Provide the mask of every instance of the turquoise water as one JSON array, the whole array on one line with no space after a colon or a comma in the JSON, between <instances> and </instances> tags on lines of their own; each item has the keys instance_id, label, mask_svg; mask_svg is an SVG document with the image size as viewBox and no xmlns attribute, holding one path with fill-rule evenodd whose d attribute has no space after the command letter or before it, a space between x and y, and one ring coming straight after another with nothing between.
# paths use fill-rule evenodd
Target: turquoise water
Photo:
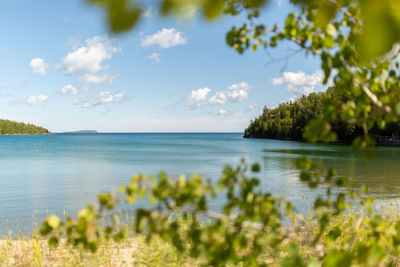
<instances>
[{"instance_id":1,"label":"turquoise water","mask_svg":"<svg viewBox=\"0 0 400 267\"><path fill-rule=\"evenodd\" d=\"M295 163L296 158L306 155L315 159L325 167L336 167L343 175L352 175L352 181L369 184L373 194L379 198L397 198L400 194L400 150L393 148L377 148L377 158L368 165L358 156L352 154L349 148L344 146L320 145L283 141L244 139L241 133L233 133L163 134L62 134L39 136L0 136L0 234L7 234L9 229L22 228L25 232L30 230L36 217L40 222L49 212L61 215L65 213L74 214L89 202L95 202L97 193L108 191L119 184L128 182L133 173L155 174L162 170L172 174L182 174L199 173L211 179L217 179L221 173L222 167L227 164L237 164L242 157L248 161L261 163L262 170L259 176L265 189L280 195L285 194L288 200L293 201L299 211L306 211L309 207L310 200L322 191L311 191L299 181ZM218 209L221 199L213 203L213 209Z\"/></svg>"}]
</instances>

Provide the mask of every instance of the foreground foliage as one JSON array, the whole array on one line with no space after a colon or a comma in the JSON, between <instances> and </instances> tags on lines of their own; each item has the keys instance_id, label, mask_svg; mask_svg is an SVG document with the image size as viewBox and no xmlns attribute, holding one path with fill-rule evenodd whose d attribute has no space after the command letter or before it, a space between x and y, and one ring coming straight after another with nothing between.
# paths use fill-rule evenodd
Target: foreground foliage
<instances>
[{"instance_id":1,"label":"foreground foliage","mask_svg":"<svg viewBox=\"0 0 400 267\"><path fill-rule=\"evenodd\" d=\"M8 120L0 120L0 134L5 135L10 134L8 135L15 134L46 134L50 133L47 129L30 124L26 124L21 122L16 122Z\"/></svg>"},{"instance_id":2,"label":"foreground foliage","mask_svg":"<svg viewBox=\"0 0 400 267\"><path fill-rule=\"evenodd\" d=\"M120 228L129 227L131 236L124 241L117 242L104 240L99 240L98 249L94 253L68 243L62 238L56 249L49 245L46 239L39 238L35 234L31 237L20 236L0 241L0 266L10 267L15 266L33 266L37 267L48 266L81 266L89 267L102 266L106 267L129 266L200 266L206 263L203 259L192 259L189 254L179 252L173 245L156 236L148 243L145 236L135 234L128 217L119 215L115 219L115 226ZM332 217L327 227L326 234L321 237L318 243L314 243L315 236L318 231L318 224L310 217L304 217L300 215L292 216L285 229L286 233L281 245L282 251L276 255L270 255L268 246L264 248L265 253L261 259L270 266L288 265L288 253L299 253L308 258L318 258L330 249L347 249L364 242L376 242L374 237L369 234L373 218L366 213L349 212L336 217ZM398 231L394 228L400 217L396 210L400 207L394 206L386 207L378 212L383 215L380 224L381 234ZM376 262L373 258L377 256L387 263L391 261L396 263L400 260L398 254L394 249L390 235L386 235L387 238L381 238L379 243L386 251L386 256L382 258L381 252L378 248L377 254L369 255L368 262L372 263ZM178 219L181 226L181 233L183 237L187 235L191 220ZM345 256L341 252L334 255L339 262ZM335 233L338 225L342 234L336 238ZM186 239L187 245L191 240ZM383 227L387 230L382 231Z\"/></svg>"},{"instance_id":3,"label":"foreground foliage","mask_svg":"<svg viewBox=\"0 0 400 267\"><path fill-rule=\"evenodd\" d=\"M333 169L323 174L309 159L300 159L297 166L302 169L301 180L312 188L322 186L326 187L326 193L315 200L311 217L304 219L294 213L292 204L263 191L259 186L259 179L246 176L249 171L244 163L236 168L226 167L220 180L215 184L197 175L188 178L184 176L174 179L162 173L156 178L136 174L129 184L120 188L124 200L130 205L142 198L153 204L141 204L137 206L133 222L120 227L112 215L116 208L121 194L113 193L98 195L98 208L90 204L79 213L76 219L69 217L63 221L55 215L49 216L40 229L41 234L49 239L49 246L56 247L64 242L87 251L95 252L109 242L121 242L139 237L145 237L146 241L161 240L174 247L179 258L186 258L202 265L215 266L237 265L242 266L265 266L270 264L285 266L362 266L391 265L400 261L400 221L396 213L384 214L373 211L371 198L363 196L363 191L351 191L332 194L332 187L341 186L346 183L346 178L336 177ZM225 200L220 213L210 210L209 204L216 196L218 191L223 192ZM259 165L252 165L251 172L256 173L259 169ZM352 212L352 204L356 204L356 212Z\"/></svg>"}]
</instances>

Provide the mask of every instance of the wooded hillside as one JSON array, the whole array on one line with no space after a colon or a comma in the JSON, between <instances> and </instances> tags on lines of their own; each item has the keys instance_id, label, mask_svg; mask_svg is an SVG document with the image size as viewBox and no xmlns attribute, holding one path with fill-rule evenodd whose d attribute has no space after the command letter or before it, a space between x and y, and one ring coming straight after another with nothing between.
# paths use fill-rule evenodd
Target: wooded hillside
<instances>
[{"instance_id":1,"label":"wooded hillside","mask_svg":"<svg viewBox=\"0 0 400 267\"><path fill-rule=\"evenodd\" d=\"M1 135L14 134L49 134L50 132L46 129L42 127L36 126L32 124L28 124L20 122L16 122L8 120L0 120L0 133Z\"/></svg>"},{"instance_id":2,"label":"wooded hillside","mask_svg":"<svg viewBox=\"0 0 400 267\"><path fill-rule=\"evenodd\" d=\"M294 102L281 103L278 107L271 109L265 107L262 114L258 117L251 121L244 133L244 137L249 138L283 139L288 140L294 140L298 141L304 139L304 133L307 129L306 127L312 120L322 116L324 109L324 102L337 103L338 114L339 114L340 104L346 102L346 97L334 97L329 90L325 93L321 92L317 93L312 93L307 96L303 96ZM329 122L329 126L333 132L337 135L337 141L345 143L350 143L358 136L363 135L363 128L352 125L348 125L346 121L337 114L337 117ZM385 135L400 134L400 129L399 125L395 123L391 123L383 130L375 125L369 132L377 139L381 135ZM309 130L312 131L311 127Z\"/></svg>"}]
</instances>

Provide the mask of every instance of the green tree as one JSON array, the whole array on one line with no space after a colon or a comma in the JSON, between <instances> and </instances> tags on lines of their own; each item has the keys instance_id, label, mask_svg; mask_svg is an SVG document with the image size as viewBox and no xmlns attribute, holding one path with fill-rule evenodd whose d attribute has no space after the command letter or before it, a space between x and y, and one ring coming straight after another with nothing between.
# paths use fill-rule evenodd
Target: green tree
<instances>
[{"instance_id":1,"label":"green tree","mask_svg":"<svg viewBox=\"0 0 400 267\"><path fill-rule=\"evenodd\" d=\"M16 122L8 120L0 120L0 133L1 135L22 134L46 134L50 133L47 129L30 124L20 123L22 122Z\"/></svg>"}]
</instances>

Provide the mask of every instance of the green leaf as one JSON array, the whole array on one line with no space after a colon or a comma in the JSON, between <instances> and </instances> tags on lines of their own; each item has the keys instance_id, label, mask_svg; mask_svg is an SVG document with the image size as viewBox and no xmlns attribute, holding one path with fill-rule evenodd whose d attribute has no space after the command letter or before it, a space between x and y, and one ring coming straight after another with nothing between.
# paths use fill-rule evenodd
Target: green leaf
<instances>
[{"instance_id":1,"label":"green leaf","mask_svg":"<svg viewBox=\"0 0 400 267\"><path fill-rule=\"evenodd\" d=\"M48 225L54 229L58 227L60 225L61 221L59 217L55 215L49 215L51 216L47 217L46 221Z\"/></svg>"}]
</instances>

